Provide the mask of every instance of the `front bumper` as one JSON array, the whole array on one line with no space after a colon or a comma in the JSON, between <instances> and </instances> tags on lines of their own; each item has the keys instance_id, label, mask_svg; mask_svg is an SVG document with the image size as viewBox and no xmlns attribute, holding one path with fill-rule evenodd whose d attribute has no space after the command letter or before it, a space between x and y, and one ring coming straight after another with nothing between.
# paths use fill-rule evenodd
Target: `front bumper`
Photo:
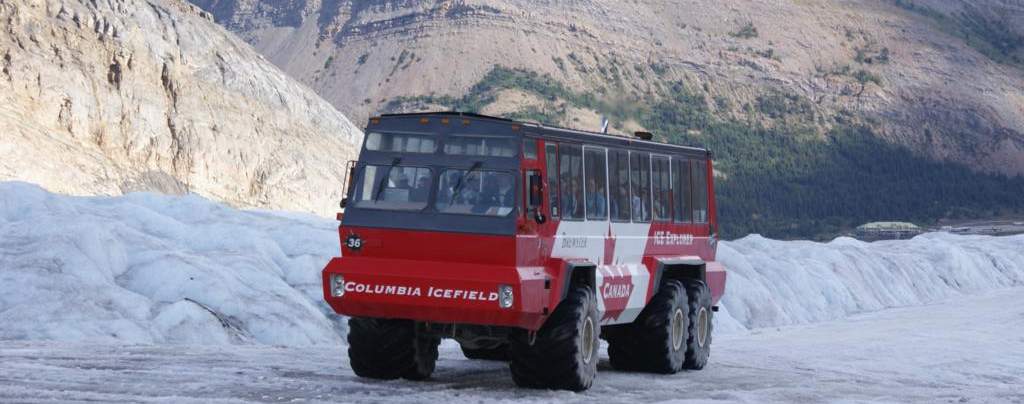
<instances>
[{"instance_id":1,"label":"front bumper","mask_svg":"<svg viewBox=\"0 0 1024 404\"><path fill-rule=\"evenodd\" d=\"M355 257L333 258L323 270L324 298L336 313L349 316L406 319L429 322L506 326L537 330L554 307L548 306L551 296L550 281L543 267L522 267ZM499 289L501 285L512 286L513 303L508 309L499 306ZM331 296L333 275L341 275L344 280L344 295Z\"/></svg>"}]
</instances>

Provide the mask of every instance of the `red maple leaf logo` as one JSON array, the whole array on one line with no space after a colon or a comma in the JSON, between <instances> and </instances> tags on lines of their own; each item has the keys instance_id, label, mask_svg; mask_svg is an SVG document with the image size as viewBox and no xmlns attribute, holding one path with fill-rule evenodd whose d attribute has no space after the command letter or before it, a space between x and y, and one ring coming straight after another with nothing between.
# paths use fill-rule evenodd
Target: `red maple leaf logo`
<instances>
[{"instance_id":1,"label":"red maple leaf logo","mask_svg":"<svg viewBox=\"0 0 1024 404\"><path fill-rule=\"evenodd\" d=\"M619 268L609 267L602 267L603 278L600 293L604 303L604 307L605 311L601 321L617 319L625 309L632 294L633 290L633 286L630 273Z\"/></svg>"}]
</instances>

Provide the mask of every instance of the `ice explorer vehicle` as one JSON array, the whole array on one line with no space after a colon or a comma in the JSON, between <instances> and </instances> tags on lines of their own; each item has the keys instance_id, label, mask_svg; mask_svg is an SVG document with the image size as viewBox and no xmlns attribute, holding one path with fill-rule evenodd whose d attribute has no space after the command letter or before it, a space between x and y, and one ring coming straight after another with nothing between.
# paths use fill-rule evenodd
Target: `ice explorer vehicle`
<instances>
[{"instance_id":1,"label":"ice explorer vehicle","mask_svg":"<svg viewBox=\"0 0 1024 404\"><path fill-rule=\"evenodd\" d=\"M717 228L711 156L707 150L653 142L648 132L632 137L613 136L470 114L452 112L386 115L370 118L359 160L350 163L344 214L339 214L342 256L331 260L322 271L325 300L337 313L350 316L348 340L351 367L360 377L426 379L434 370L441 338L454 338L468 359L508 360L515 383L522 387L579 390L589 389L597 374L599 338L607 340L611 366L617 369L670 374L685 369L702 369L708 361L712 330L712 316L725 289L726 269L715 260Z\"/></svg>"}]
</instances>

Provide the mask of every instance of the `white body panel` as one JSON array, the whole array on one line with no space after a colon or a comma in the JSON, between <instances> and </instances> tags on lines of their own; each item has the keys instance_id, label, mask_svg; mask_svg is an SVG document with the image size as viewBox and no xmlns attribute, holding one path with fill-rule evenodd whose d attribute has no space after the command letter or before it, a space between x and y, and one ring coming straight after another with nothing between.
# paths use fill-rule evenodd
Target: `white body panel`
<instances>
[{"instance_id":1,"label":"white body panel","mask_svg":"<svg viewBox=\"0 0 1024 404\"><path fill-rule=\"evenodd\" d=\"M599 313L602 324L618 324L632 322L644 308L649 292L651 272L641 263L648 238L650 223L610 223L606 221L564 221L559 222L551 257L567 259L582 259L597 265L595 277Z\"/></svg>"}]
</instances>

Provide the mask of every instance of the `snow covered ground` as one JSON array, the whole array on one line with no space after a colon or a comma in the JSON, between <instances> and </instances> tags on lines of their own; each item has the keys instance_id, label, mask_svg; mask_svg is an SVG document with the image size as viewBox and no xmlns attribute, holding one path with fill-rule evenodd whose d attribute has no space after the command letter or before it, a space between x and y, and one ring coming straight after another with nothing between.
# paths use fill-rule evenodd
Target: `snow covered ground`
<instances>
[{"instance_id":1,"label":"snow covered ground","mask_svg":"<svg viewBox=\"0 0 1024 404\"><path fill-rule=\"evenodd\" d=\"M319 271L339 250L335 221L310 216L261 211L238 211L195 196L177 197L135 193L124 197L70 197L51 194L31 184L8 182L0 186L0 340L51 340L75 342L105 342L208 344L253 343L292 346L343 344L344 325L323 303ZM777 241L754 236L720 244L720 258L730 270L723 310L716 318L719 332L818 322L889 308L924 304L950 297L1015 286L1024 286L1024 236L1002 237L927 234L910 240L866 243L844 237L829 243Z\"/></svg>"},{"instance_id":2,"label":"snow covered ground","mask_svg":"<svg viewBox=\"0 0 1024 404\"><path fill-rule=\"evenodd\" d=\"M206 403L257 402L411 402L415 403L468 402L594 402L609 403L658 402L834 402L1024 403L1024 289L1018 288L949 300L942 303L854 316L847 320L727 335L716 339L711 364L703 370L667 376L617 372L610 369L603 351L595 387L583 393L523 390L515 388L505 363L465 360L455 344L445 343L433 380L425 382L364 380L353 376L341 347L291 348L244 345L214 347L154 345L132 346L26 342L4 343L0 348L0 402L49 402L53 401Z\"/></svg>"},{"instance_id":3,"label":"snow covered ground","mask_svg":"<svg viewBox=\"0 0 1024 404\"><path fill-rule=\"evenodd\" d=\"M260 401L327 400L429 401L457 397L472 401L507 399L583 401L602 396L617 401L683 399L749 401L776 401L849 399L911 401L1020 401L1024 369L1024 237L960 236L932 233L909 240L866 243L844 237L828 243L776 241L754 236L720 244L720 258L731 271L720 314L710 369L668 377L614 373L605 366L596 387L583 395L512 390L506 364L464 361L455 346L447 342L433 383L367 382L353 378L344 355L345 324L322 303L319 270L338 250L335 220L276 212L239 211L198 198L137 194L117 198L56 196L30 184L0 182L0 402L52 400L207 401L239 399Z\"/></svg>"}]
</instances>

